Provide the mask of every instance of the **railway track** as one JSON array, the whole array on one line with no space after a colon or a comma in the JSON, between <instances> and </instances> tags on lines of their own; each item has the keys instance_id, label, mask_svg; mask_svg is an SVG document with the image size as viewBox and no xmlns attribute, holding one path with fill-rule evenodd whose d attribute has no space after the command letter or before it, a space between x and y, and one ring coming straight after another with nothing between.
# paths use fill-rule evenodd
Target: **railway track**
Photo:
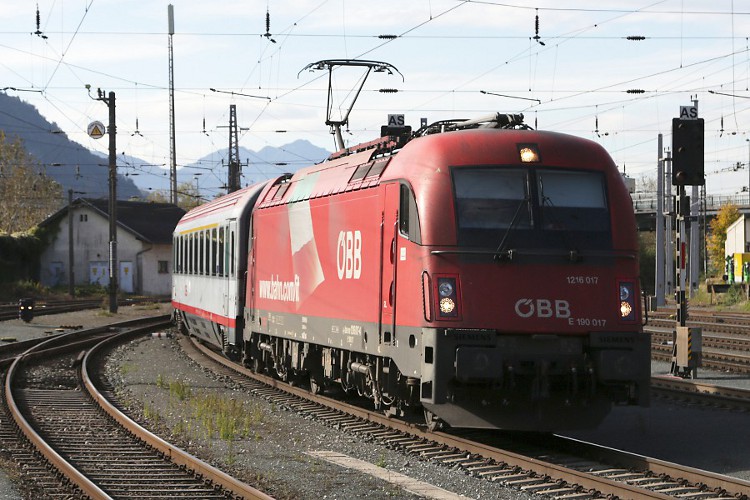
<instances>
[{"instance_id":1,"label":"railway track","mask_svg":"<svg viewBox=\"0 0 750 500\"><path fill-rule=\"evenodd\" d=\"M519 443L512 440L498 440L498 433L473 431L460 433L428 432L420 425L387 418L382 414L337 401L250 371L233 364L211 350L181 337L180 341L188 355L204 366L209 365L211 370L232 379L247 391L332 426L382 443L388 446L446 466L458 467L468 473L502 485L555 498L594 498L602 496L622 498L747 499L750 482L557 436L541 435L541 444L525 438Z\"/></svg>"},{"instance_id":2,"label":"railway track","mask_svg":"<svg viewBox=\"0 0 750 500\"><path fill-rule=\"evenodd\" d=\"M53 477L64 476L63 487L67 484L70 489L62 495L95 498L270 498L265 495L202 462L150 433L125 416L110 402L107 387L96 375L100 353L115 343L168 324L169 316L160 316L108 327L105 331L81 331L46 339L15 357L6 370L4 396L6 407L16 426L45 462L30 466L35 470L54 469ZM60 494L58 489L48 490L42 485L44 497ZM75 374L73 364L80 365L80 381ZM92 344L97 344L83 355L75 355ZM57 485L49 483L50 487L59 488L59 480Z\"/></svg>"},{"instance_id":3,"label":"railway track","mask_svg":"<svg viewBox=\"0 0 750 500\"><path fill-rule=\"evenodd\" d=\"M707 406L728 409L750 411L750 391L745 389L729 387L692 380L685 380L671 376L651 376L651 394L657 397Z\"/></svg>"},{"instance_id":4,"label":"railway track","mask_svg":"<svg viewBox=\"0 0 750 500\"><path fill-rule=\"evenodd\" d=\"M706 311L691 312L686 325L702 328L702 355L704 368L741 373L750 373L750 315L742 314L710 313ZM662 311L655 315L651 315L645 330L652 335L652 358L661 361L671 361L673 348L673 332L675 328L675 322L673 314Z\"/></svg>"},{"instance_id":5,"label":"railway track","mask_svg":"<svg viewBox=\"0 0 750 500\"><path fill-rule=\"evenodd\" d=\"M40 301L35 304L34 315L39 316L55 314L90 309L95 309L102 306L102 298L94 299L81 299L65 301ZM18 318L18 304L0 304L0 321L10 320ZM149 302L154 302L154 298L129 298L127 299L118 300L118 305L123 306Z\"/></svg>"}]
</instances>

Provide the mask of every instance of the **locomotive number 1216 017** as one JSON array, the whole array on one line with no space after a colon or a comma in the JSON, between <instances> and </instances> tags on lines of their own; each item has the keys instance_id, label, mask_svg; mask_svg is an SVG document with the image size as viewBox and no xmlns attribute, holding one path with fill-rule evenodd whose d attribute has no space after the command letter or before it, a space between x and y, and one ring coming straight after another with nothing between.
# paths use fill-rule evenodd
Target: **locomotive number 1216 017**
<instances>
[{"instance_id":1,"label":"locomotive number 1216 017","mask_svg":"<svg viewBox=\"0 0 750 500\"><path fill-rule=\"evenodd\" d=\"M598 284L599 278L598 276L571 275L573 276L567 276L566 280L568 284L573 285L594 285Z\"/></svg>"}]
</instances>

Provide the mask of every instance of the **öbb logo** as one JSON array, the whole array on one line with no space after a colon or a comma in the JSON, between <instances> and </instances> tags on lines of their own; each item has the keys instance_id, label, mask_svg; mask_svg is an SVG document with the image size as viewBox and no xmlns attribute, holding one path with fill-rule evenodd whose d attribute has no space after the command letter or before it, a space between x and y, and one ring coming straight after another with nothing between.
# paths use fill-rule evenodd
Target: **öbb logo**
<instances>
[{"instance_id":1,"label":"\u00f6bb logo","mask_svg":"<svg viewBox=\"0 0 750 500\"><path fill-rule=\"evenodd\" d=\"M345 279L360 279L362 268L362 239L360 230L354 231L342 231L339 233L337 247L337 265L338 277L340 280Z\"/></svg>"},{"instance_id":2,"label":"\u00f6bb logo","mask_svg":"<svg viewBox=\"0 0 750 500\"><path fill-rule=\"evenodd\" d=\"M522 318L529 318L533 316L540 318L569 318L571 314L569 301L563 300L535 299L521 298L515 304L515 313Z\"/></svg>"}]
</instances>

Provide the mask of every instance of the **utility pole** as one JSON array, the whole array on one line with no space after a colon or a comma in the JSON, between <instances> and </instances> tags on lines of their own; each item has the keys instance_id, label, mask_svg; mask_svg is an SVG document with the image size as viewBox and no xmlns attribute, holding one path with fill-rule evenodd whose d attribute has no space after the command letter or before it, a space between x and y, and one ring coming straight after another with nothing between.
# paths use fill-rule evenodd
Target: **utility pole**
<instances>
[{"instance_id":1,"label":"utility pole","mask_svg":"<svg viewBox=\"0 0 750 500\"><path fill-rule=\"evenodd\" d=\"M69 255L68 290L70 298L73 299L75 293L74 286L75 281L74 276L74 244L73 239L74 235L73 226L73 212L72 207L73 193L73 189L68 189L68 221Z\"/></svg>"},{"instance_id":2,"label":"utility pole","mask_svg":"<svg viewBox=\"0 0 750 500\"><path fill-rule=\"evenodd\" d=\"M229 129L228 170L228 193L235 192L241 188L240 182L241 166L239 158L238 133L236 110L236 104L230 104Z\"/></svg>"},{"instance_id":3,"label":"utility pole","mask_svg":"<svg viewBox=\"0 0 750 500\"><path fill-rule=\"evenodd\" d=\"M173 4L168 4L168 19L169 41L168 45L169 59L169 101L170 123L170 203L177 205L177 184L176 161L175 117L174 94L174 75L173 46L174 24L174 13Z\"/></svg>"},{"instance_id":4,"label":"utility pole","mask_svg":"<svg viewBox=\"0 0 750 500\"><path fill-rule=\"evenodd\" d=\"M108 105L109 111L109 123L108 127L109 141L109 258L110 262L109 271L110 278L109 283L109 309L110 313L117 313L118 306L117 302L118 280L118 274L119 270L117 256L117 182L116 159L116 146L115 93L110 91L106 100L101 93L99 99L104 101Z\"/></svg>"},{"instance_id":5,"label":"utility pole","mask_svg":"<svg viewBox=\"0 0 750 500\"><path fill-rule=\"evenodd\" d=\"M655 265L655 284L656 306L660 307L665 305L665 237L664 196L664 182L663 135L659 133L658 138L657 189L656 210L656 235L655 256L656 260Z\"/></svg>"},{"instance_id":6,"label":"utility pole","mask_svg":"<svg viewBox=\"0 0 750 500\"><path fill-rule=\"evenodd\" d=\"M117 249L117 182L116 159L116 120L115 107L116 97L114 92L109 92L108 97L105 97L105 92L97 88L97 96L96 100L104 102L108 106L109 114L108 134L109 136L109 198L108 202L109 222L109 309L110 313L117 313L118 272ZM88 84L86 88L91 88Z\"/></svg>"},{"instance_id":7,"label":"utility pole","mask_svg":"<svg viewBox=\"0 0 750 500\"><path fill-rule=\"evenodd\" d=\"M118 268L117 253L117 181L116 158L116 122L115 105L116 99L115 92L110 92L105 98L105 92L98 88L97 97L92 99L103 102L108 106L109 114L109 123L107 129L109 137L109 198L108 202L109 222L109 313L117 313ZM89 129L89 134L93 137L98 138L102 136L101 131L94 136ZM87 83L85 86L91 98L90 90L91 86ZM89 127L93 125L103 125L98 122L94 122ZM94 130L99 128L94 126Z\"/></svg>"}]
</instances>

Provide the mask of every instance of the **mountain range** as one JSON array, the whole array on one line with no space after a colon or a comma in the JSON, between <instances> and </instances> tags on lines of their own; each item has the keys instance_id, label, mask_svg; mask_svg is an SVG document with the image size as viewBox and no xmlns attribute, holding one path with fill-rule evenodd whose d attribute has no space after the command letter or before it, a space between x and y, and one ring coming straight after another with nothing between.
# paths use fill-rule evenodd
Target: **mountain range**
<instances>
[{"instance_id":1,"label":"mountain range","mask_svg":"<svg viewBox=\"0 0 750 500\"><path fill-rule=\"evenodd\" d=\"M95 198L108 198L108 159L106 155L91 151L68 138L58 125L45 119L34 106L16 97L0 92L0 129L6 133L6 140L11 141L17 137L22 140L27 151L38 161L45 172L63 187L66 194L69 189L79 192L76 196ZM304 140L297 140L289 144L279 147L265 147L256 152L243 147L239 148L242 187L286 172L293 172L302 167L322 161L328 156L329 152ZM169 195L169 169L165 166L154 166L141 159L120 154L117 158L118 180L118 199L145 198L152 191L162 191ZM198 188L203 199L208 200L226 192L228 161L228 148L210 153L194 163L177 168L177 184L192 183Z\"/></svg>"}]
</instances>

